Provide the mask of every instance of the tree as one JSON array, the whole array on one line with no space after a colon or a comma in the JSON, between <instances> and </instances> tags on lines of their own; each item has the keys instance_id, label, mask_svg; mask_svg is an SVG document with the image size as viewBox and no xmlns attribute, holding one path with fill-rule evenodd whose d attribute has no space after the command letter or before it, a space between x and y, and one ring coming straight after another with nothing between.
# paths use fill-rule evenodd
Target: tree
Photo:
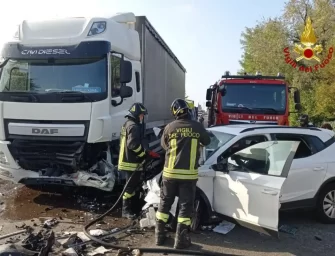
<instances>
[{"instance_id":1,"label":"tree","mask_svg":"<svg viewBox=\"0 0 335 256\"><path fill-rule=\"evenodd\" d=\"M301 92L301 99L304 112L310 115L312 121L317 122L323 119L335 117L335 109L333 107L335 100L335 81L333 75L335 68L335 60L332 61L322 69L311 73L302 72L293 68L286 63L283 50L287 46L293 52L293 45L300 42L300 37L303 31L308 17L310 17L317 39L317 43L322 45L323 50L319 58L323 60L327 57L329 47L335 46L335 1L329 0L291 0L286 3L282 16L260 21L254 28L246 28L242 35L241 43L244 51L240 63L243 70L249 73L260 71L264 74L273 75L279 72L284 74L289 84L299 88ZM316 65L319 62L301 61L298 64L307 67ZM297 115L291 115L290 118L293 124Z\"/></svg>"}]
</instances>

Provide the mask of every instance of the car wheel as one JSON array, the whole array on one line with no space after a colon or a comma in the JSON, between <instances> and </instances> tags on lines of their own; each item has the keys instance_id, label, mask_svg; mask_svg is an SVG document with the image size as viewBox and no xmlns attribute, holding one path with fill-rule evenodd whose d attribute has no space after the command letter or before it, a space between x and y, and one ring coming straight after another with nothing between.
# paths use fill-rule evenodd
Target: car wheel
<instances>
[{"instance_id":1,"label":"car wheel","mask_svg":"<svg viewBox=\"0 0 335 256\"><path fill-rule=\"evenodd\" d=\"M203 209L204 206L203 201L200 196L196 196L196 198L194 202L193 215L192 213L191 224L191 231L196 231L199 227L202 221Z\"/></svg>"},{"instance_id":2,"label":"car wheel","mask_svg":"<svg viewBox=\"0 0 335 256\"><path fill-rule=\"evenodd\" d=\"M318 198L317 209L317 215L321 222L329 224L335 224L335 183L331 184L329 184L324 187L320 193Z\"/></svg>"}]
</instances>

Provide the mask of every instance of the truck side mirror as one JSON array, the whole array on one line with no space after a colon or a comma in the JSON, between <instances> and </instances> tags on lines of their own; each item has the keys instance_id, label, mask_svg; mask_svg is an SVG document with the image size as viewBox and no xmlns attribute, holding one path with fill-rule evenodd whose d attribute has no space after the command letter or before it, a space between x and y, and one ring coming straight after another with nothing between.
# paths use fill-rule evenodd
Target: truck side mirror
<instances>
[{"instance_id":1,"label":"truck side mirror","mask_svg":"<svg viewBox=\"0 0 335 256\"><path fill-rule=\"evenodd\" d=\"M132 81L132 63L129 61L121 60L120 77L120 83L128 83Z\"/></svg>"},{"instance_id":2,"label":"truck side mirror","mask_svg":"<svg viewBox=\"0 0 335 256\"><path fill-rule=\"evenodd\" d=\"M133 94L133 88L129 86L123 85L120 88L120 94L119 94L121 98L128 98L132 96Z\"/></svg>"},{"instance_id":3,"label":"truck side mirror","mask_svg":"<svg viewBox=\"0 0 335 256\"><path fill-rule=\"evenodd\" d=\"M302 103L300 101L300 93L297 89L295 92L294 90L294 96L293 94L294 99L294 103L298 104Z\"/></svg>"},{"instance_id":4,"label":"truck side mirror","mask_svg":"<svg viewBox=\"0 0 335 256\"><path fill-rule=\"evenodd\" d=\"M227 91L226 90L224 87L221 91L220 91L222 96L225 96Z\"/></svg>"},{"instance_id":5,"label":"truck side mirror","mask_svg":"<svg viewBox=\"0 0 335 256\"><path fill-rule=\"evenodd\" d=\"M209 101L206 102L206 107L211 107L211 102Z\"/></svg>"},{"instance_id":6,"label":"truck side mirror","mask_svg":"<svg viewBox=\"0 0 335 256\"><path fill-rule=\"evenodd\" d=\"M300 103L296 103L295 106L295 110L300 111L301 111L302 107Z\"/></svg>"},{"instance_id":7,"label":"truck side mirror","mask_svg":"<svg viewBox=\"0 0 335 256\"><path fill-rule=\"evenodd\" d=\"M209 89L207 89L206 94L206 101L210 101L212 97L212 91L209 87Z\"/></svg>"}]
</instances>

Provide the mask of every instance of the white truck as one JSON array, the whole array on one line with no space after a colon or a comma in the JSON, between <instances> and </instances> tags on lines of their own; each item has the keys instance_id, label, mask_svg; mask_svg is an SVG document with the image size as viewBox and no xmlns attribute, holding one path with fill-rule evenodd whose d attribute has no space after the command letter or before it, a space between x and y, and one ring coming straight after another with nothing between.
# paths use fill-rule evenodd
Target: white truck
<instances>
[{"instance_id":1,"label":"white truck","mask_svg":"<svg viewBox=\"0 0 335 256\"><path fill-rule=\"evenodd\" d=\"M108 18L86 18L82 17L39 21L24 21L18 26L18 30L13 39L5 44L2 51L0 82L0 177L24 184L55 184L73 186L91 186L110 192L115 184L117 173L114 167L118 154L120 129L125 120L125 116L130 106L135 102L141 102L148 108L149 116L145 130L152 147L158 142L151 142L150 130L154 127L161 127L171 120L170 105L175 98L183 98L185 94L185 76L186 70L144 15L137 17L132 13L121 13Z\"/></svg>"}]
</instances>

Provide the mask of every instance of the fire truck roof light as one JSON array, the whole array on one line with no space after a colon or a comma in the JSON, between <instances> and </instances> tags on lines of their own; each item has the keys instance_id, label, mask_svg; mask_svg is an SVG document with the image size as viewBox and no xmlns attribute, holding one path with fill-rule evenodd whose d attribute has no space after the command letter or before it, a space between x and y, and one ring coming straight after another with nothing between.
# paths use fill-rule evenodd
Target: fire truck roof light
<instances>
[{"instance_id":1,"label":"fire truck roof light","mask_svg":"<svg viewBox=\"0 0 335 256\"><path fill-rule=\"evenodd\" d=\"M256 74L256 76L261 76L262 75L261 72L257 71Z\"/></svg>"},{"instance_id":2,"label":"fire truck roof light","mask_svg":"<svg viewBox=\"0 0 335 256\"><path fill-rule=\"evenodd\" d=\"M230 72L229 71L225 71L225 76L230 76Z\"/></svg>"},{"instance_id":3,"label":"fire truck roof light","mask_svg":"<svg viewBox=\"0 0 335 256\"><path fill-rule=\"evenodd\" d=\"M282 77L283 76L279 71L277 75L278 77Z\"/></svg>"}]
</instances>

